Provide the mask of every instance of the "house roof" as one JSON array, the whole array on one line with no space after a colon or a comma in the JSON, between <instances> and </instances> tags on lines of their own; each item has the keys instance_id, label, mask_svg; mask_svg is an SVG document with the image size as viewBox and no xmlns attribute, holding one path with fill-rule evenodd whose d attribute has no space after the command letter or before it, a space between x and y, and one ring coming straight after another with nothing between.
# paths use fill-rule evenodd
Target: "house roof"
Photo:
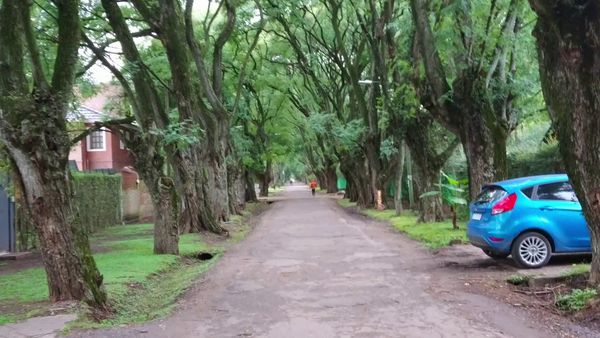
<instances>
[{"instance_id":1,"label":"house roof","mask_svg":"<svg viewBox=\"0 0 600 338\"><path fill-rule=\"evenodd\" d=\"M67 120L71 122L78 122L91 123L104 121L110 118L110 115L93 109L83 105L80 105L77 110L69 112L67 115Z\"/></svg>"}]
</instances>

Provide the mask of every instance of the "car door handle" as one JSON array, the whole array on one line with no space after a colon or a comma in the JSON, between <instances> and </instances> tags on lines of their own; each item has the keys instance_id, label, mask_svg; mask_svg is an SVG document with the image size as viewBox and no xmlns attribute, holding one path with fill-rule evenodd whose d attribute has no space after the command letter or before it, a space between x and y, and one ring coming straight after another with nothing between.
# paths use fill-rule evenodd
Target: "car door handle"
<instances>
[{"instance_id":1,"label":"car door handle","mask_svg":"<svg viewBox=\"0 0 600 338\"><path fill-rule=\"evenodd\" d=\"M553 207L547 206L543 206L545 207L540 207L540 210L545 211L551 211L556 209Z\"/></svg>"}]
</instances>

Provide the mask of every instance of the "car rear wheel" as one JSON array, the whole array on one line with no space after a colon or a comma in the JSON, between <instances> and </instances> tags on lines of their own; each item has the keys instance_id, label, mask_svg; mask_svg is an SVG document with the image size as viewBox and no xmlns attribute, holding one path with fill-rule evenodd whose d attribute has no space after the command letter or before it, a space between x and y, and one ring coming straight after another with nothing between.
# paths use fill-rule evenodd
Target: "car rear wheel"
<instances>
[{"instance_id":1,"label":"car rear wheel","mask_svg":"<svg viewBox=\"0 0 600 338\"><path fill-rule=\"evenodd\" d=\"M551 256L551 246L548 239L542 234L535 232L527 232L518 237L513 244L511 253L513 258L518 265L525 268L540 268L547 264Z\"/></svg>"},{"instance_id":2,"label":"car rear wheel","mask_svg":"<svg viewBox=\"0 0 600 338\"><path fill-rule=\"evenodd\" d=\"M503 259L507 258L509 254L508 253L504 254L505 253L500 253L494 252L490 250L483 250L484 253L489 257L496 260Z\"/></svg>"}]
</instances>

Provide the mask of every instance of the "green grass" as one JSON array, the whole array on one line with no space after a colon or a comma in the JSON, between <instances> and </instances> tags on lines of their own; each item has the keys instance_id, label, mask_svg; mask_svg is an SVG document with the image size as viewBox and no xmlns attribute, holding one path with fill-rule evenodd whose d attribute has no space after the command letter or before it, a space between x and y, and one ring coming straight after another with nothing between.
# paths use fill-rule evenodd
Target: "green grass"
<instances>
[{"instance_id":1,"label":"green grass","mask_svg":"<svg viewBox=\"0 0 600 338\"><path fill-rule=\"evenodd\" d=\"M39 304L34 304L28 307L17 313L5 314L0 314L0 325L8 324L20 321L29 318L42 315L47 312L46 307Z\"/></svg>"},{"instance_id":2,"label":"green grass","mask_svg":"<svg viewBox=\"0 0 600 338\"><path fill-rule=\"evenodd\" d=\"M42 268L30 268L14 273L0 276L0 303L11 302L29 302L42 301L48 299L48 293L45 273Z\"/></svg>"},{"instance_id":3,"label":"green grass","mask_svg":"<svg viewBox=\"0 0 600 338\"><path fill-rule=\"evenodd\" d=\"M284 189L283 187L269 187L268 190L269 194L273 194L275 195L285 190Z\"/></svg>"},{"instance_id":4,"label":"green grass","mask_svg":"<svg viewBox=\"0 0 600 338\"><path fill-rule=\"evenodd\" d=\"M597 297L597 289L585 288L587 289L575 289L571 290L571 293L559 295L556 298L555 304L560 310L569 312L573 312L581 310L586 307L589 301Z\"/></svg>"},{"instance_id":5,"label":"green grass","mask_svg":"<svg viewBox=\"0 0 600 338\"><path fill-rule=\"evenodd\" d=\"M117 238L123 239L125 237L130 236L139 237L145 234L152 237L153 231L153 224L131 224L129 225L119 225L106 228L101 230L90 237L90 242L95 242Z\"/></svg>"},{"instance_id":6,"label":"green grass","mask_svg":"<svg viewBox=\"0 0 600 338\"><path fill-rule=\"evenodd\" d=\"M116 313L108 318L99 322L90 319L84 315L79 316L79 320L69 323L65 330L109 327L127 324L139 323L165 316L171 313L178 299L200 274L206 271L215 264L221 254L217 254L211 261L202 262L189 258L180 259L159 274L155 274L141 282L128 288L125 293L112 299L112 304Z\"/></svg>"},{"instance_id":7,"label":"green grass","mask_svg":"<svg viewBox=\"0 0 600 338\"><path fill-rule=\"evenodd\" d=\"M348 199L339 199L337 201L339 205L345 208L356 207L357 205L357 203L355 202L350 202L350 200Z\"/></svg>"},{"instance_id":8,"label":"green grass","mask_svg":"<svg viewBox=\"0 0 600 338\"><path fill-rule=\"evenodd\" d=\"M448 246L454 243L468 243L466 232L464 225L458 230L454 230L450 221L427 223L418 223L416 214L406 210L401 216L395 216L395 210L388 210L380 211L372 209L364 209L360 211L367 216L376 219L386 221L392 224L395 229L406 234L411 238L424 243L428 247L432 249L436 249ZM347 199L341 199L337 201L343 207L355 207L356 203L349 202Z\"/></svg>"},{"instance_id":9,"label":"green grass","mask_svg":"<svg viewBox=\"0 0 600 338\"><path fill-rule=\"evenodd\" d=\"M223 246L212 246L205 244L199 234L186 234L181 236L179 245L181 257L170 255L153 255L153 224L137 224L108 227L90 237L90 243L100 248L101 252L93 255L101 273L109 296L109 301L116 313L99 323L90 319L86 316L82 316L70 326L71 328L102 327L141 322L169 314L176 300L199 275L211 267L218 259L224 250ZM0 276L0 320L0 325L22 320L46 312L48 305L48 292L44 268L30 268L5 275ZM235 216L232 221L233 225L228 227L232 233L231 242L240 241L249 231L250 227L245 224L247 218L263 205L258 202L256 205L250 204L242 216ZM214 258L205 262L190 258L193 254L202 251L206 251L216 254Z\"/></svg>"},{"instance_id":10,"label":"green grass","mask_svg":"<svg viewBox=\"0 0 600 338\"><path fill-rule=\"evenodd\" d=\"M94 257L98 267L104 277L104 284L111 300L117 301L128 292L130 284L142 282L151 275L166 269L176 264L179 258L173 255L153 255L152 224L139 225L126 226L117 226L104 229L92 239L92 243L97 243L100 239L113 238L98 244L110 251L95 254ZM0 276L0 306L8 304L16 305L47 301L48 293L44 268L29 268L11 274ZM205 245L201 241L198 234L187 234L181 237L180 249L184 254L205 249ZM0 320L4 323L26 318L31 316L24 313L16 313L12 314L5 314ZM114 238L129 238L120 240Z\"/></svg>"},{"instance_id":11,"label":"green grass","mask_svg":"<svg viewBox=\"0 0 600 338\"><path fill-rule=\"evenodd\" d=\"M0 325L8 324L13 322L14 320L11 316L7 316L7 315L0 314Z\"/></svg>"},{"instance_id":12,"label":"green grass","mask_svg":"<svg viewBox=\"0 0 600 338\"><path fill-rule=\"evenodd\" d=\"M562 276L567 277L573 277L586 274L590 272L590 264L581 263L579 264L573 264L571 268L563 273L562 272Z\"/></svg>"}]
</instances>

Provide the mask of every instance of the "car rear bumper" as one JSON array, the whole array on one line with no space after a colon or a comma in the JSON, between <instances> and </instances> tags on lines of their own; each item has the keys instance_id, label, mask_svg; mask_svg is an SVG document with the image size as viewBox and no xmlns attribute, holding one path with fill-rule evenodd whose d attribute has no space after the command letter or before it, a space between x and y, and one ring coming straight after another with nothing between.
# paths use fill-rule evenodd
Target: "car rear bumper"
<instances>
[{"instance_id":1,"label":"car rear bumper","mask_svg":"<svg viewBox=\"0 0 600 338\"><path fill-rule=\"evenodd\" d=\"M471 244L477 247L497 253L506 254L510 253L511 249L512 237L502 231L486 229L483 227L479 227L468 224L467 236Z\"/></svg>"}]
</instances>

